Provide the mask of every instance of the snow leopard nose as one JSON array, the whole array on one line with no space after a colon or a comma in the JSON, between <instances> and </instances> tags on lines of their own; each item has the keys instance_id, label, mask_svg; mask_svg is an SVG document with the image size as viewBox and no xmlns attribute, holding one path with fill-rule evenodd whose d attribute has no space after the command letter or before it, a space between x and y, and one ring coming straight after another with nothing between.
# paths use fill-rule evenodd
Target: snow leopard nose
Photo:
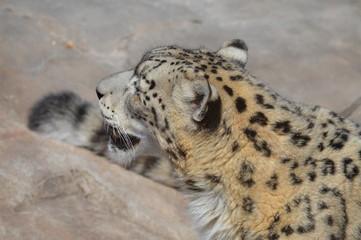
<instances>
[{"instance_id":1,"label":"snow leopard nose","mask_svg":"<svg viewBox=\"0 0 361 240\"><path fill-rule=\"evenodd\" d=\"M101 93L100 92L98 89L99 88L96 88L96 91L99 101L104 95Z\"/></svg>"}]
</instances>

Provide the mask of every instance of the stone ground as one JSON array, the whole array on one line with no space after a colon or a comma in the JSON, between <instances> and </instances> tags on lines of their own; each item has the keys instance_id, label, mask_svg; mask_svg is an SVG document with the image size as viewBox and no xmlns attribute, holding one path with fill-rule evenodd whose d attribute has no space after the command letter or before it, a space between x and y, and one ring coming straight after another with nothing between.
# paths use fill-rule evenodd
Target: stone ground
<instances>
[{"instance_id":1,"label":"stone ground","mask_svg":"<svg viewBox=\"0 0 361 240\"><path fill-rule=\"evenodd\" d=\"M0 239L198 239L185 213L185 201L179 193L119 168L88 152L37 135L27 130L26 119L29 109L35 101L48 92L71 89L86 99L96 101L94 90L99 80L110 73L134 66L146 49L165 44L176 44L186 47L198 47L203 46L216 50L226 39L243 38L250 45L248 70L286 97L298 101L325 106L361 123L361 1L351 0L316 1L312 0L280 1L208 0L204 1L180 0L127 1L123 0L62 0L58 1L24 0L0 0L0 218ZM72 49L65 46L68 41L74 42Z\"/></svg>"}]
</instances>

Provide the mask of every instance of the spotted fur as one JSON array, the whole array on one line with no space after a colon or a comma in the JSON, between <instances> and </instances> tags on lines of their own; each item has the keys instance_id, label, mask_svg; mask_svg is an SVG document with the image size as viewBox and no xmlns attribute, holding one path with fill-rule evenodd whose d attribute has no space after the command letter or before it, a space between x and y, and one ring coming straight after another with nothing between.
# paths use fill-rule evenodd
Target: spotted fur
<instances>
[{"instance_id":1,"label":"spotted fur","mask_svg":"<svg viewBox=\"0 0 361 240\"><path fill-rule=\"evenodd\" d=\"M190 211L203 239L361 239L361 149L360 126L326 109L292 102L281 97L243 69L247 59L247 47L242 40L227 41L217 53L204 49L189 50L174 46L156 48L146 53L138 65L132 70L114 75L103 80L97 87L101 111L107 124L116 127L123 127L138 136L149 133L153 135L167 154L182 184L182 190L190 198ZM127 126L122 125L125 119L132 119Z\"/></svg>"}]
</instances>

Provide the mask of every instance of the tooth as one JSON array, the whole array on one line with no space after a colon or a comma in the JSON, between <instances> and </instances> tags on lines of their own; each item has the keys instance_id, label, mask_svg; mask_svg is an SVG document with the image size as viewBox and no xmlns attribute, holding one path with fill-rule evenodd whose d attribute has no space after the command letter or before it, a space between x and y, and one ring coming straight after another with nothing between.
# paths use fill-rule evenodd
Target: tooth
<instances>
[{"instance_id":1,"label":"tooth","mask_svg":"<svg viewBox=\"0 0 361 240\"><path fill-rule=\"evenodd\" d=\"M120 133L114 129L113 131L113 135L117 138L121 137L120 136Z\"/></svg>"}]
</instances>

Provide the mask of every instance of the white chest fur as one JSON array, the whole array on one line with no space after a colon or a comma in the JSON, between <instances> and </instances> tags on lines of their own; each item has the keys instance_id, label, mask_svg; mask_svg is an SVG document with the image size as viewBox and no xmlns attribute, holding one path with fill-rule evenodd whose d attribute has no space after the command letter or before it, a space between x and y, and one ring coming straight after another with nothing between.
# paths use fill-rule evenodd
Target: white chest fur
<instances>
[{"instance_id":1,"label":"white chest fur","mask_svg":"<svg viewBox=\"0 0 361 240\"><path fill-rule=\"evenodd\" d=\"M196 226L201 235L205 240L218 239L231 239L233 234L238 230L231 227L229 212L228 212L224 197L221 192L207 191L209 192L195 193L188 193L188 195L190 202L189 206L191 215Z\"/></svg>"}]
</instances>

